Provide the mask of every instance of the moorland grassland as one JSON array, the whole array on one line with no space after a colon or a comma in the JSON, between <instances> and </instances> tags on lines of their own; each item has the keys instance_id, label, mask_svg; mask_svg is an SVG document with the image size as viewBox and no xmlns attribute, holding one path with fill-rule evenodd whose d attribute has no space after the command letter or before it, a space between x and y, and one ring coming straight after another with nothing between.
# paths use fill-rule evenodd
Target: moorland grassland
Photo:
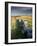
<instances>
[{"instance_id":1,"label":"moorland grassland","mask_svg":"<svg viewBox=\"0 0 37 46\"><path fill-rule=\"evenodd\" d=\"M18 16L11 16L11 39L19 39L19 38L32 38L32 16L30 15L27 16L27 15L24 16L24 15L22 15L20 16L18 15ZM25 27L25 24L24 23L25 21L27 21L27 24L29 26ZM21 21L19 22L19 20ZM21 26L20 25L21 25ZM25 29L26 28L26 29ZM29 35L29 36L28 36Z\"/></svg>"}]
</instances>

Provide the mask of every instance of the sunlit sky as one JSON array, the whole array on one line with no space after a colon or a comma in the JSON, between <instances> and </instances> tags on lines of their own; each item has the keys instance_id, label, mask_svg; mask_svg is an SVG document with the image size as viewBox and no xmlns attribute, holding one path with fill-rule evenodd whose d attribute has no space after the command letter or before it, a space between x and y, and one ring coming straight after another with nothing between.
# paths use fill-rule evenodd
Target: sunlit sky
<instances>
[{"instance_id":1,"label":"sunlit sky","mask_svg":"<svg viewBox=\"0 0 37 46\"><path fill-rule=\"evenodd\" d=\"M11 6L11 16L16 16L21 15L19 16L24 15L32 15L32 7L19 7Z\"/></svg>"}]
</instances>

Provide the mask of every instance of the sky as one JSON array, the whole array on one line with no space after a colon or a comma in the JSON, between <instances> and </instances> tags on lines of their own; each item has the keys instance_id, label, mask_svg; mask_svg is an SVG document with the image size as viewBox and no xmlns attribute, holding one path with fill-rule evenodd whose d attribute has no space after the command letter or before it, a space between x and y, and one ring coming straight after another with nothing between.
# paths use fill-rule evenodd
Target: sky
<instances>
[{"instance_id":1,"label":"sky","mask_svg":"<svg viewBox=\"0 0 37 46\"><path fill-rule=\"evenodd\" d=\"M11 6L11 16L17 16L20 15L18 16L25 15L32 15L32 7L19 7Z\"/></svg>"}]
</instances>

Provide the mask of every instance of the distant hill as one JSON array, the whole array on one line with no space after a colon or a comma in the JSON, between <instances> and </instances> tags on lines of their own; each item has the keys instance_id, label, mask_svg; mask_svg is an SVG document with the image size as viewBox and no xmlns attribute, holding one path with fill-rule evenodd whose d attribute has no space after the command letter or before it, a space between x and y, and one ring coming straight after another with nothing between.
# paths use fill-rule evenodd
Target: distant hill
<instances>
[{"instance_id":1,"label":"distant hill","mask_svg":"<svg viewBox=\"0 0 37 46\"><path fill-rule=\"evenodd\" d=\"M19 16L11 16L11 19L23 19L30 20L28 19L32 20L32 16L28 16L24 15L26 16L22 15L21 16L17 15Z\"/></svg>"}]
</instances>

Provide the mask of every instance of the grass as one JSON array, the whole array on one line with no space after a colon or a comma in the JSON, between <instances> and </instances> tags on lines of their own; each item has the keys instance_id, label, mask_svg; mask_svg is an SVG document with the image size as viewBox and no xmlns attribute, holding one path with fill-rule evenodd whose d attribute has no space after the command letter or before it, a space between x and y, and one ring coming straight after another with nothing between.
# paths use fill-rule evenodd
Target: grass
<instances>
[{"instance_id":1,"label":"grass","mask_svg":"<svg viewBox=\"0 0 37 46\"><path fill-rule=\"evenodd\" d=\"M29 28L32 28L32 16L11 16L11 39L22 38L26 38L26 34L28 34L24 32L24 34L20 31L22 31L22 27L21 29L20 24L17 20L21 20L20 19L24 21L25 21L29 22L27 23Z\"/></svg>"}]
</instances>

